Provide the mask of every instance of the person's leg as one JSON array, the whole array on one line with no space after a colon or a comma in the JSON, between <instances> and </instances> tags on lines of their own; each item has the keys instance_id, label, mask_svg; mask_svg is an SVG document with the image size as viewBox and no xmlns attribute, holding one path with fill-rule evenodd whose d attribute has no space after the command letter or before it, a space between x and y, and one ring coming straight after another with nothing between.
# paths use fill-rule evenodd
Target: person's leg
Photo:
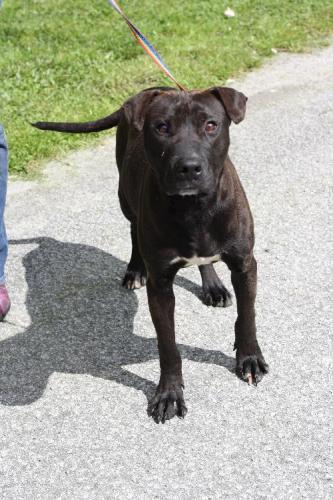
<instances>
[{"instance_id":1,"label":"person's leg","mask_svg":"<svg viewBox=\"0 0 333 500\"><path fill-rule=\"evenodd\" d=\"M3 128L0 124L0 322L8 312L10 307L10 302L5 284L5 267L8 251L8 244L4 219L4 214L7 188L8 168L8 152L6 140Z\"/></svg>"}]
</instances>

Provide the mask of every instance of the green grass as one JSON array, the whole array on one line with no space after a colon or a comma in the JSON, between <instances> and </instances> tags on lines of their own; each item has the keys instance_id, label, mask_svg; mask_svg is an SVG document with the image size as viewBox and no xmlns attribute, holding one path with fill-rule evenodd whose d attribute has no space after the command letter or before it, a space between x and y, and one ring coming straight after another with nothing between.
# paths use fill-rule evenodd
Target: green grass
<instances>
[{"instance_id":1,"label":"green grass","mask_svg":"<svg viewBox=\"0 0 333 500\"><path fill-rule=\"evenodd\" d=\"M165 84L169 83L137 44L120 16L110 8L106 0L6 0L0 12L0 121L4 123L9 141L11 155L10 168L13 173L33 173L42 160L100 139L101 135L92 134L88 136L42 133L29 126L28 121L45 120L88 120L109 114L131 95L148 86ZM158 49L180 82L191 88L203 88L225 82L227 78L259 65L264 57L272 55L272 49L298 51L322 44L333 31L333 0L198 0L170 0L166 2L157 0L119 0L122 6L129 16ZM236 11L236 17L227 19L222 14L228 5Z\"/></svg>"}]
</instances>

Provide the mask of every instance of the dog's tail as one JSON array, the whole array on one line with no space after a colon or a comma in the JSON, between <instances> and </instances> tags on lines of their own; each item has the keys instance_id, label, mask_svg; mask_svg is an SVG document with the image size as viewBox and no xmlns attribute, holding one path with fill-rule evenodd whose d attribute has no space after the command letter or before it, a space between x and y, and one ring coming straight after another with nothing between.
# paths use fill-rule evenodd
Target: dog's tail
<instances>
[{"instance_id":1,"label":"dog's tail","mask_svg":"<svg viewBox=\"0 0 333 500\"><path fill-rule=\"evenodd\" d=\"M31 125L39 129L44 130L48 130L61 132L74 133L86 133L97 132L112 128L118 125L123 114L122 107L112 114L98 120L90 122L73 123L59 122L41 122L31 123Z\"/></svg>"}]
</instances>

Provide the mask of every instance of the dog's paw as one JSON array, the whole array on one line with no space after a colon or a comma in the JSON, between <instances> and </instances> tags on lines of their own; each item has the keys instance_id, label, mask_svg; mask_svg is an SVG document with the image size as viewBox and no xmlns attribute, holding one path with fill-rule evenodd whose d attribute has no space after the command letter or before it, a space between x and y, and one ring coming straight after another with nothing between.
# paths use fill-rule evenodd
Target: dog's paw
<instances>
[{"instance_id":1,"label":"dog's paw","mask_svg":"<svg viewBox=\"0 0 333 500\"><path fill-rule=\"evenodd\" d=\"M142 287L146 285L147 276L145 271L140 271L142 270L137 271L129 269L127 269L127 270L124 277L122 282L122 286L127 289L130 290L140 289Z\"/></svg>"},{"instance_id":2,"label":"dog's paw","mask_svg":"<svg viewBox=\"0 0 333 500\"><path fill-rule=\"evenodd\" d=\"M221 282L219 285L211 285L203 288L202 300L204 304L208 306L219 307L228 307L232 305L232 296L228 290L224 286Z\"/></svg>"},{"instance_id":3,"label":"dog's paw","mask_svg":"<svg viewBox=\"0 0 333 500\"><path fill-rule=\"evenodd\" d=\"M183 388L181 384L168 384L159 385L153 398L149 401L147 410L148 416L151 416L156 423L165 423L166 420L169 420L176 416L183 418L188 414L183 395Z\"/></svg>"},{"instance_id":4,"label":"dog's paw","mask_svg":"<svg viewBox=\"0 0 333 500\"><path fill-rule=\"evenodd\" d=\"M262 379L264 375L268 373L269 367L261 353L250 355L243 355L237 351L236 375L240 378L245 381L250 385L257 385Z\"/></svg>"}]
</instances>

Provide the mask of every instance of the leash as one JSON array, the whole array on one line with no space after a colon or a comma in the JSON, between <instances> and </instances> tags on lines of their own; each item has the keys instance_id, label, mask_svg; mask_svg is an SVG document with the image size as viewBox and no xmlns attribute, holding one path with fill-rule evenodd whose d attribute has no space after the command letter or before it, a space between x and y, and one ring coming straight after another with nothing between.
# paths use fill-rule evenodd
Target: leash
<instances>
[{"instance_id":1,"label":"leash","mask_svg":"<svg viewBox=\"0 0 333 500\"><path fill-rule=\"evenodd\" d=\"M186 88L178 82L155 48L153 46L142 33L130 20L122 10L118 4L115 0L108 0L109 3L123 18L136 39L141 46L149 56L168 78L176 84L180 90L186 90Z\"/></svg>"}]
</instances>

